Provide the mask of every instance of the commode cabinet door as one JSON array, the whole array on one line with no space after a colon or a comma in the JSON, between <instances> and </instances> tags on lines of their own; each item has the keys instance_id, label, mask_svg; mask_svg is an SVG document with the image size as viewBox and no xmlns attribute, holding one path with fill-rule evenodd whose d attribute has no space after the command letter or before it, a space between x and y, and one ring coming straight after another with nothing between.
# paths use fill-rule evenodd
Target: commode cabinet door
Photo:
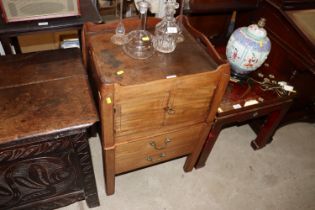
<instances>
[{"instance_id":1,"label":"commode cabinet door","mask_svg":"<svg viewBox=\"0 0 315 210\"><path fill-rule=\"evenodd\" d=\"M183 125L191 125L206 121L212 97L215 91L215 85L218 79L216 75L207 72L205 73L195 74L171 79L167 79L151 82L144 84L129 86L117 86L115 89L115 117L114 121L115 133L116 136L121 136L138 132L149 130L162 128L169 125L174 125L178 126Z\"/></svg>"},{"instance_id":2,"label":"commode cabinet door","mask_svg":"<svg viewBox=\"0 0 315 210\"><path fill-rule=\"evenodd\" d=\"M115 88L115 102L114 127L116 136L123 136L123 135L135 133L143 131L161 128L163 126L165 111L165 107L167 107L168 102L173 81L167 80L162 80L143 84L128 86L119 86Z\"/></svg>"},{"instance_id":3,"label":"commode cabinet door","mask_svg":"<svg viewBox=\"0 0 315 210\"><path fill-rule=\"evenodd\" d=\"M167 125L179 124L183 123L188 124L195 124L201 122L205 122L209 111L211 100L215 91L216 86L217 82L213 82L218 80L217 75L210 74L210 71L205 73L195 74L178 78L176 81L176 85L171 93L168 105L165 114L165 120L164 124Z\"/></svg>"}]
</instances>

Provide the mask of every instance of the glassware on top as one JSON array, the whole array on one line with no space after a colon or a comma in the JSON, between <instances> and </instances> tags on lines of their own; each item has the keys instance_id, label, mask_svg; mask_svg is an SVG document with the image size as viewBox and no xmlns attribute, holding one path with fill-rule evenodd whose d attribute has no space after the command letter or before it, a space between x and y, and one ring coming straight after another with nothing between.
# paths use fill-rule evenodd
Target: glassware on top
<instances>
[{"instance_id":1,"label":"glassware on top","mask_svg":"<svg viewBox=\"0 0 315 210\"><path fill-rule=\"evenodd\" d=\"M140 30L134 30L128 33L127 38L127 42L123 47L124 52L129 56L135 59L145 59L150 57L154 54L155 50L153 46L152 39L153 41L153 35L149 32L146 30L147 12L150 6L150 5L147 1L143 0L139 2L138 1L138 6L141 17L141 26Z\"/></svg>"},{"instance_id":2,"label":"glassware on top","mask_svg":"<svg viewBox=\"0 0 315 210\"><path fill-rule=\"evenodd\" d=\"M122 21L123 5L123 0L120 0L120 5L119 18L119 22L115 30L115 34L111 37L111 42L117 45L123 45L127 42L127 38L125 34L125 29L124 25ZM116 10L118 5L118 0L116 0Z\"/></svg>"},{"instance_id":3,"label":"glassware on top","mask_svg":"<svg viewBox=\"0 0 315 210\"><path fill-rule=\"evenodd\" d=\"M157 51L164 53L169 53L174 51L176 47L176 44L178 40L179 32L181 32L181 30L175 18L174 17L177 8L179 8L179 4L174 0L166 0L165 3L165 15L162 20L162 21L157 24L155 28L154 47Z\"/></svg>"},{"instance_id":4,"label":"glassware on top","mask_svg":"<svg viewBox=\"0 0 315 210\"><path fill-rule=\"evenodd\" d=\"M175 42L179 43L184 41L184 36L182 32L183 32L183 12L185 7L186 9L188 2L184 0L181 0L180 10L179 14L179 18L177 18L177 23L179 27L179 29L177 39L177 41Z\"/></svg>"}]
</instances>

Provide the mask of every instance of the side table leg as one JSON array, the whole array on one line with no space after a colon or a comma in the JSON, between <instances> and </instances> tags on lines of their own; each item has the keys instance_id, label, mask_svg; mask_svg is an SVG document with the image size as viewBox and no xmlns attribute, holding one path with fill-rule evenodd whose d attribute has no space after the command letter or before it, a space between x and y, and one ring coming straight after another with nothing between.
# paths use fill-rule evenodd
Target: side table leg
<instances>
[{"instance_id":1,"label":"side table leg","mask_svg":"<svg viewBox=\"0 0 315 210\"><path fill-rule=\"evenodd\" d=\"M219 135L222 128L222 124L220 122L216 121L210 131L207 139L203 147L198 160L195 166L196 169L204 167L209 156L216 141Z\"/></svg>"},{"instance_id":2,"label":"side table leg","mask_svg":"<svg viewBox=\"0 0 315 210\"><path fill-rule=\"evenodd\" d=\"M266 121L265 122L261 127L259 132L257 135L256 139L251 142L251 147L255 150L261 149L262 148L268 143L269 139L273 136L283 117L288 110L290 106L291 103L288 103L287 106L282 106L281 109L275 111L270 113L267 117Z\"/></svg>"}]
</instances>

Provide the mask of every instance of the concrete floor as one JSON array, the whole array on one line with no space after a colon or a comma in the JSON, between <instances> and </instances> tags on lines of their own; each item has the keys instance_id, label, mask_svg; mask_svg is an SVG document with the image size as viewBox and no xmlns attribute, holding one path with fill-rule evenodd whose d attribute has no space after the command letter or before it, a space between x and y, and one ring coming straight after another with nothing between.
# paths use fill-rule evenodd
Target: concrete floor
<instances>
[{"instance_id":1,"label":"concrete floor","mask_svg":"<svg viewBox=\"0 0 315 210\"><path fill-rule=\"evenodd\" d=\"M284 127L278 130L274 137L274 141L263 149L258 151L253 151L249 145L250 141L256 136L248 126L232 127L223 130L208 160L206 167L186 173L182 169L185 159L183 158L171 161L155 166L122 175L116 178L116 193L111 196L105 196L100 142L97 138L91 139L91 146L94 168L101 205L92 210L315 210L315 124L295 123ZM84 210L89 209L83 200L59 210Z\"/></svg>"}]
</instances>

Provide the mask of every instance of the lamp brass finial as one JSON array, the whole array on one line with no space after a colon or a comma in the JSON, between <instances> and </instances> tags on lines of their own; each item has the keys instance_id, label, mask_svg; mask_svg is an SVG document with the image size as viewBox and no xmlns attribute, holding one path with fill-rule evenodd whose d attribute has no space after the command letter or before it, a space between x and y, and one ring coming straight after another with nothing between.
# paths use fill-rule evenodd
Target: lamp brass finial
<instances>
[{"instance_id":1,"label":"lamp brass finial","mask_svg":"<svg viewBox=\"0 0 315 210\"><path fill-rule=\"evenodd\" d=\"M257 27L263 28L264 27L266 23L266 19L264 18L260 18L260 20L259 20L257 25L259 26Z\"/></svg>"}]
</instances>

